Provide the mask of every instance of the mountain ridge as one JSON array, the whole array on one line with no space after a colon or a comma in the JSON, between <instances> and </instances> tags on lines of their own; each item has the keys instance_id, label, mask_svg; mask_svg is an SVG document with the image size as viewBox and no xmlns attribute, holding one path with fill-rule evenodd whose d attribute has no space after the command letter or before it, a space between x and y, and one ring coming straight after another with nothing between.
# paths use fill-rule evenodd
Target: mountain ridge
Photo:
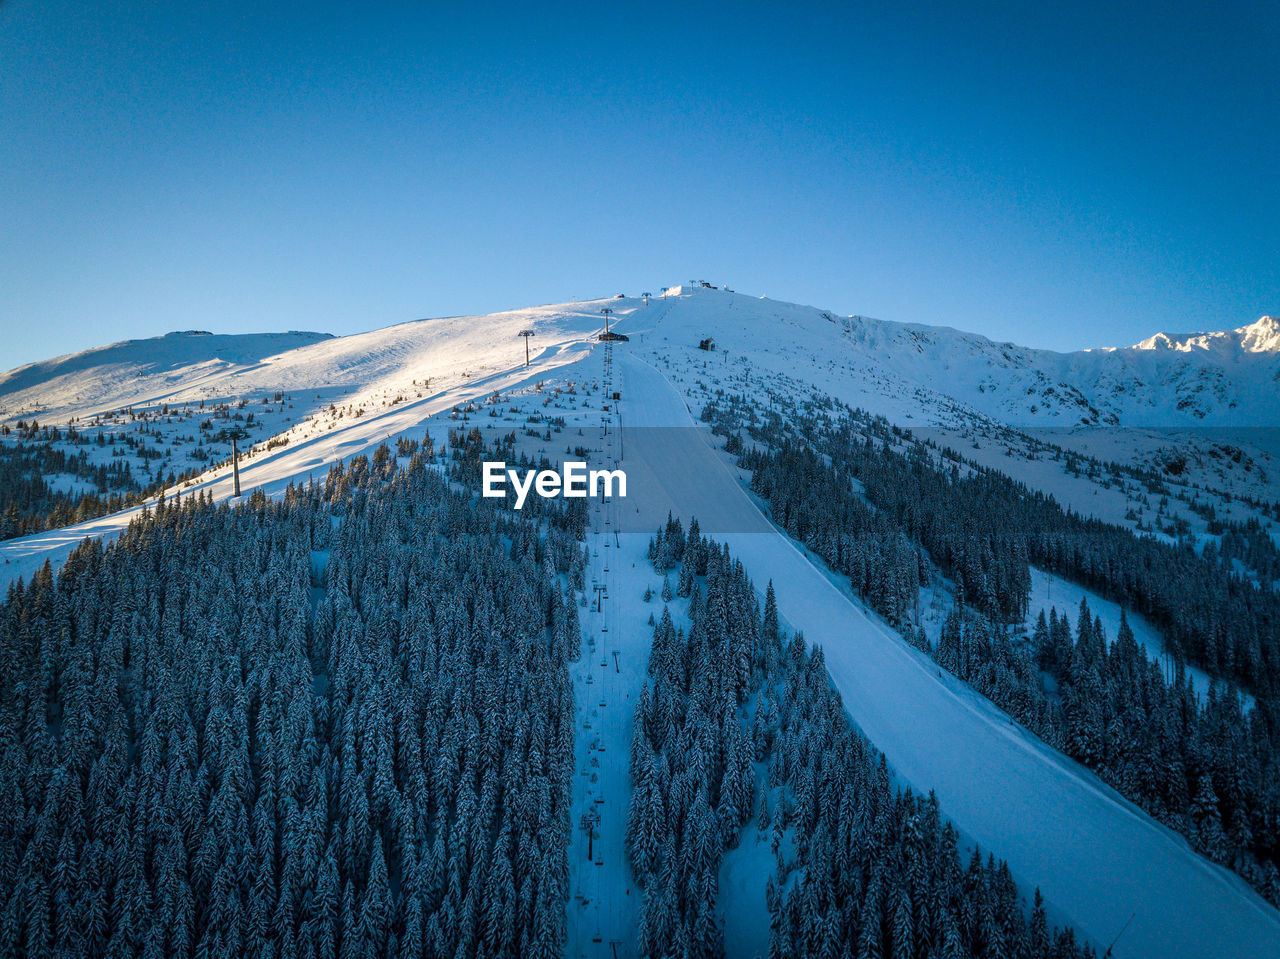
<instances>
[{"instance_id":1,"label":"mountain ridge","mask_svg":"<svg viewBox=\"0 0 1280 959\"><path fill-rule=\"evenodd\" d=\"M1207 350L1219 350L1235 348L1247 353L1280 353L1280 320L1270 315L1264 315L1251 324L1231 330L1178 334L1160 332L1134 345L1129 349L1191 351L1196 349Z\"/></svg>"},{"instance_id":2,"label":"mountain ridge","mask_svg":"<svg viewBox=\"0 0 1280 959\"><path fill-rule=\"evenodd\" d=\"M345 336L305 332L230 335L184 331L92 348L0 373L0 421L37 410L73 416L179 394L197 384L208 395L271 387L302 389L314 386L366 387L374 381L429 367L436 352L466 345L478 365L489 365L485 353L498 353L516 316L544 323L553 316L572 319L565 335L584 338L594 334L599 310L612 303L615 325L630 330L662 317L662 336L676 343L686 329L694 344L708 336L738 355L748 354L783 373L793 373L892 418L940 423L940 399L1017 427L1137 426L1154 428L1198 426L1280 426L1280 323L1270 315L1233 330L1173 335L1160 332L1134 345L1061 352L1026 346L948 327L876 319L709 288L674 287L648 307L635 298L586 301L477 316L416 320Z\"/></svg>"}]
</instances>

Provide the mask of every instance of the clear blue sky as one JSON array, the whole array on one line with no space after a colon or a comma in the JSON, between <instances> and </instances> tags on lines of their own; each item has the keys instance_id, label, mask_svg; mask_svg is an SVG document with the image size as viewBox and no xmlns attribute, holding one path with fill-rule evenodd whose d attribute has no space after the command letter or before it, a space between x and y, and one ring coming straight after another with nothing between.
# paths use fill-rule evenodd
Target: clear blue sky
<instances>
[{"instance_id":1,"label":"clear blue sky","mask_svg":"<svg viewBox=\"0 0 1280 959\"><path fill-rule=\"evenodd\" d=\"M102 4L9 0L0 11L0 368L110 341L178 329L358 331L425 316L478 312L646 289L704 276L747 292L890 319L950 325L1032 345L1062 349L1130 343L1157 330L1238 327L1280 307L1280 5L1273 2L1210 4L1023 3L824 5L773 3L712 7L453 3L445 13L361 4L178 3Z\"/></svg>"}]
</instances>

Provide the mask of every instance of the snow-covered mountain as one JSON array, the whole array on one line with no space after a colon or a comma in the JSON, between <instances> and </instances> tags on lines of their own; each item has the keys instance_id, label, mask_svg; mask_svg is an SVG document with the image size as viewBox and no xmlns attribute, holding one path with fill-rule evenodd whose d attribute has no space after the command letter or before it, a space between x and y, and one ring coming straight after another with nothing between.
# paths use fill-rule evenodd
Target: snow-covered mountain
<instances>
[{"instance_id":1,"label":"snow-covered mountain","mask_svg":"<svg viewBox=\"0 0 1280 959\"><path fill-rule=\"evenodd\" d=\"M335 389L350 394L379 385L385 387L511 365L523 352L513 337L521 327L537 323L544 338L537 345L554 349L566 339L556 335L563 310L548 307L475 317L454 317L416 321L341 337L314 332L220 336L197 332L180 332L83 351L0 374L0 423L36 415L44 424L61 425L73 417L81 419L123 408L246 398L277 391L323 393L324 406ZM582 341L601 317L588 315L565 334ZM511 346L501 353L493 348L499 339Z\"/></svg>"},{"instance_id":2,"label":"snow-covered mountain","mask_svg":"<svg viewBox=\"0 0 1280 959\"><path fill-rule=\"evenodd\" d=\"M1280 353L1280 320L1270 316L1263 316L1253 324L1233 330L1207 333L1181 334L1158 333L1136 344L1134 349L1155 350L1172 350L1181 352L1212 351L1228 356L1239 353Z\"/></svg>"},{"instance_id":3,"label":"snow-covered mountain","mask_svg":"<svg viewBox=\"0 0 1280 959\"><path fill-rule=\"evenodd\" d=\"M5 397L6 412L78 405L89 407L117 405L160 398L173 393L199 389L203 382L229 370L247 368L266 362L268 358L332 338L331 334L306 332L218 335L202 331L176 331L157 337L123 341L30 364L0 374L0 395Z\"/></svg>"},{"instance_id":4,"label":"snow-covered mountain","mask_svg":"<svg viewBox=\"0 0 1280 959\"><path fill-rule=\"evenodd\" d=\"M31 423L108 433L108 443L92 455L130 458L139 476L189 475L226 455L215 438L228 420L244 421L253 445L287 445L296 456L305 442L350 443L350 428L388 432L381 417L393 411L401 421L422 403L443 404L451 394L481 395L522 374L525 343L517 334L529 328L533 367L545 374L578 358L600 332L605 307L636 347L661 360L713 370L704 380L759 393L762 377L794 394L822 393L914 429L933 429L937 440L987 462L1023 480L1046 486L1029 463L1038 457L1027 447L1017 456L988 442L992 429L1012 428L1102 460L1153 470L1235 496L1268 501L1280 496L1280 324L1271 316L1232 331L1186 335L1158 334L1133 346L1062 353L1003 343L955 329L880 320L697 286L676 286L654 300L618 297L475 316L420 320L348 336L296 333L225 336L188 332L91 349L0 374L0 424ZM1120 500L1102 509L1110 490L1091 487L1071 501L1075 507L1118 520L1132 505ZM314 449L305 464L313 470L328 456ZM1056 476L1050 485L1058 496L1068 496ZM696 348L705 339L715 343L709 354Z\"/></svg>"},{"instance_id":5,"label":"snow-covered mountain","mask_svg":"<svg viewBox=\"0 0 1280 959\"><path fill-rule=\"evenodd\" d=\"M1159 336L1130 348L1089 350L1067 353L1030 348L948 328L890 322L857 316L839 317L834 314L760 302L760 321L764 327L807 327L805 340L816 344L825 339L813 320L821 319L837 330L844 343L810 351L816 364L830 366L844 362L855 374L932 392L1011 425L1058 427L1116 425L1168 428L1199 426L1273 426L1280 423L1280 336L1275 319L1268 317L1235 331L1180 338L1172 349L1152 348ZM778 345L803 352L805 343ZM752 349L745 340L739 348Z\"/></svg>"},{"instance_id":6,"label":"snow-covered mountain","mask_svg":"<svg viewBox=\"0 0 1280 959\"><path fill-rule=\"evenodd\" d=\"M934 792L963 837L1006 859L1021 889L1041 888L1056 921L1069 922L1089 941L1104 946L1125 930L1122 955L1253 955L1277 936L1277 917L1239 878L1208 864L1179 838L915 650L782 532L769 526L730 458L696 424L701 405L719 394L745 394L757 407L824 394L879 414L1054 494L1067 506L1119 521L1128 514L1157 536L1176 518L1201 535L1206 503L1224 520L1246 518L1248 504L1170 479L1156 487L1089 462L1082 470L1031 435L1030 425L1106 437L1122 453L1143 430L1133 424L1280 426L1274 400L1280 354L1255 348L1270 332L1265 324L1228 334L1178 338L1187 348L1132 348L1063 354L1025 348L950 329L877 321L715 290L684 288L652 301L623 297L477 316L418 321L346 337L305 334L235 338L183 333L79 353L0 376L0 425L36 417L48 428L74 420L79 437L48 440L94 457L162 456L150 479L183 467L190 450L206 450L201 473L179 480L176 492L227 501L234 496L221 425L255 418L256 431L242 448L242 485L270 496L380 446L474 424L510 432L549 456L587 444L608 463L620 458L634 479L631 495L594 514L588 580L603 587L594 605L578 601L590 655L573 666L575 774L570 822L599 814L598 836L572 831L569 887L601 890L572 900L567 955L585 953L589 941L631 942L639 904L623 846L631 779L626 762L598 762L598 752L625 757L631 738L631 710L647 680L650 598L663 584L647 560L648 532L673 510L727 531L723 538L757 581L777 584L781 620L824 647L829 674L857 727L881 749L902 784ZM753 836L726 858L720 884L725 911L735 917L725 941L729 955L761 954L769 942L764 887L775 866L768 842ZM0 585L62 559L86 536L113 538L141 508L0 542ZM1078 603L1083 594L1065 582L1037 572L1035 600ZM629 341L598 349L604 308ZM312 550L313 589L322 590L328 550ZM1133 616L1137 637L1156 656L1160 636ZM1197 399L1183 406L1169 393L1179 383Z\"/></svg>"},{"instance_id":7,"label":"snow-covered mountain","mask_svg":"<svg viewBox=\"0 0 1280 959\"><path fill-rule=\"evenodd\" d=\"M107 433L107 443L88 452L113 464L124 456L141 477L192 475L226 455L215 437L232 419L243 423L254 446L289 446L293 459L322 438L336 450L350 448L352 431L391 433L385 414L409 422L420 404L452 404L522 377L526 329L534 368L546 375L580 357L602 329L604 308L635 346L661 361L710 370L703 380L748 392L785 382L791 395L825 394L913 429L933 429L938 440L986 462L998 451L987 441L993 429L1011 428L1103 460L1161 472L1238 497L1280 499L1280 323L1270 316L1233 331L1187 335L1158 334L1134 346L1063 353L1003 343L955 329L872 319L699 286L676 286L654 300L620 297L474 316L421 320L346 336L296 332L232 336L185 332L90 349L0 374L0 425L23 421ZM1027 464L1038 457L1027 447L1016 457L1004 441L995 466L1037 486L1046 484ZM1128 502L1100 508L1109 491L1091 487L1072 505L1116 520L1129 512ZM329 454L313 448L305 461L308 470L320 466ZM697 349L704 339L715 345L710 353Z\"/></svg>"},{"instance_id":8,"label":"snow-covered mountain","mask_svg":"<svg viewBox=\"0 0 1280 959\"><path fill-rule=\"evenodd\" d=\"M611 301L621 328L677 347L711 337L721 349L797 378L872 410L920 424L947 425L956 409L970 410L1015 426L1259 427L1280 425L1280 322L1270 316L1232 331L1177 335L1159 333L1131 347L1061 353L999 342L953 329L851 316L723 291L684 287L638 311L638 300ZM0 373L0 422L40 413L42 420L55 423L120 407L215 396L234 397L267 390L360 389L409 371L430 375L432 367L487 367L498 356L503 364L521 353L512 337L524 323L559 328L571 316L567 339L584 339L595 333L603 300L485 316L418 321L345 337L298 333L223 336L184 332L97 348ZM535 348L548 348L548 340L534 340Z\"/></svg>"}]
</instances>

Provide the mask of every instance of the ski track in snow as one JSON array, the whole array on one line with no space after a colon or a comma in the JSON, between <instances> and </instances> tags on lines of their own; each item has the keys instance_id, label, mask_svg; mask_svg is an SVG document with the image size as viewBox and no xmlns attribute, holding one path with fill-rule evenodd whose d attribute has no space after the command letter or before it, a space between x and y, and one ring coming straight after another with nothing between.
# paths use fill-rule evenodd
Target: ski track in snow
<instances>
[{"instance_id":1,"label":"ski track in snow","mask_svg":"<svg viewBox=\"0 0 1280 959\"><path fill-rule=\"evenodd\" d=\"M425 397L387 407L374 407L370 415L345 419L334 428L323 430L314 422L300 423L290 431L294 439L285 447L243 458L240 467L242 493L258 489L270 496L281 495L291 483L323 478L333 464L368 452L401 436L420 439L424 424L455 407L494 393L526 388L589 353L590 346L580 331L565 331L536 353L528 369L522 366L489 371L481 376L453 376L448 386ZM48 559L55 569L84 538L114 539L143 508L137 507L75 525L0 542L0 586L6 586L20 577L28 580ZM216 501L233 499L232 471L229 465L208 471L179 490L182 497L208 491ZM446 356L441 365L458 363L455 356ZM333 341L323 341L318 347L334 350ZM365 393L366 402L377 394ZM401 383L388 388L393 391L405 384ZM386 378L380 366L377 373Z\"/></svg>"}]
</instances>

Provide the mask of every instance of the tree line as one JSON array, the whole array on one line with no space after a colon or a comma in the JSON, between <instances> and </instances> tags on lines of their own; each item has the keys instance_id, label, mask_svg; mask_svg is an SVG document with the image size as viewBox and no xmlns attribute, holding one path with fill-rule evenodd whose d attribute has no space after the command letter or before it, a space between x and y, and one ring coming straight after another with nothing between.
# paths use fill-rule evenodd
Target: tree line
<instances>
[{"instance_id":1,"label":"tree line","mask_svg":"<svg viewBox=\"0 0 1280 959\"><path fill-rule=\"evenodd\" d=\"M1200 854L1239 873L1275 905L1280 905L1280 764L1261 712L1245 708L1238 694L1223 684L1213 683L1202 700L1180 666L1170 682L1137 642L1124 615L1113 641L1082 600L1073 632L1068 616L1051 609L1047 619L1042 612L1029 639L1012 637L969 609L951 611L934 646L920 634L916 643L954 674L962 678L1051 745L1085 765L1163 824L1185 835Z\"/></svg>"},{"instance_id":2,"label":"tree line","mask_svg":"<svg viewBox=\"0 0 1280 959\"><path fill-rule=\"evenodd\" d=\"M766 886L771 959L793 956L1075 957L1093 955L1091 947L1076 943L1073 931L1050 929L1038 891L1029 906L1020 896L1006 864L973 850L965 866L956 829L941 816L936 799L894 787L882 755L852 726L824 666L823 652L781 632L772 582L761 609L745 569L728 552L700 535L694 522L687 533L671 519L653 538L650 552L659 571L679 566L690 624L688 631L676 627L668 609L655 624L647 680L636 706L630 760L634 786L626 837L630 865L644 892L636 947L643 957L724 955L717 882L724 855L742 841L770 841L776 867Z\"/></svg>"},{"instance_id":3,"label":"tree line","mask_svg":"<svg viewBox=\"0 0 1280 959\"><path fill-rule=\"evenodd\" d=\"M711 401L702 415L730 439L777 523L849 579L857 593L910 640L1056 747L1097 770L1123 794L1190 839L1199 851L1239 872L1270 900L1280 905L1280 701L1276 697L1280 663L1280 595L1230 568L1217 550L1199 555L1189 543L1169 544L1064 510L1050 497L916 440L906 431L827 401L761 418L741 397ZM1025 621L1033 562L1137 610L1159 625L1179 668L1170 684L1128 631L1113 644L1094 638L1102 627L1090 621L1085 631L1086 666L1081 666L1051 629L1059 653L1044 655L1039 637L1008 636L1011 625ZM958 608L934 648L919 626L918 596L935 569L953 580ZM1247 711L1225 682L1201 703L1180 666L1185 659L1256 691L1255 704ZM1244 550L1251 526L1225 542L1228 557Z\"/></svg>"},{"instance_id":4,"label":"tree line","mask_svg":"<svg viewBox=\"0 0 1280 959\"><path fill-rule=\"evenodd\" d=\"M141 503L147 492L134 476L126 460L105 464L91 461L84 450L72 455L48 442L32 443L8 441L0 443L0 540L70 525ZM66 475L93 488L85 490L61 489L48 481L47 476Z\"/></svg>"},{"instance_id":5,"label":"tree line","mask_svg":"<svg viewBox=\"0 0 1280 959\"><path fill-rule=\"evenodd\" d=\"M1062 508L1051 495L1031 489L994 470L966 463L945 451L939 454L903 431L851 410L837 415L796 420L795 436L767 425L751 433L763 446L744 451L741 465L761 474L755 489L772 500L775 489L788 488L787 469L831 472L825 483L847 500L853 490L912 543L921 546L940 569L954 579L969 603L994 619L1009 622L1025 618L1031 564L1075 581L1142 615L1160 627L1171 653L1269 699L1280 689L1280 593L1199 554L1189 539L1171 543ZM838 535L824 522L816 532L816 537Z\"/></svg>"}]
</instances>

